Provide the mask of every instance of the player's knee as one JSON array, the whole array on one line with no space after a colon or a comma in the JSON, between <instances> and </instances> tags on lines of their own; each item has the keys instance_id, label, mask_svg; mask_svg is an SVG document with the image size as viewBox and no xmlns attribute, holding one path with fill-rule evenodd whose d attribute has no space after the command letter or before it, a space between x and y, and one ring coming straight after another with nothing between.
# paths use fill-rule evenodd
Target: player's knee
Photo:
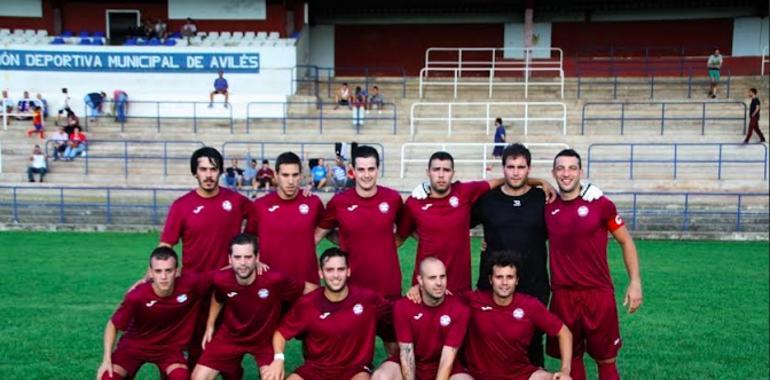
<instances>
[{"instance_id":1,"label":"player's knee","mask_svg":"<svg viewBox=\"0 0 770 380\"><path fill-rule=\"evenodd\" d=\"M175 367L170 367L167 371L167 380L190 380L190 372L187 366L179 365Z\"/></svg>"},{"instance_id":2,"label":"player's knee","mask_svg":"<svg viewBox=\"0 0 770 380\"><path fill-rule=\"evenodd\" d=\"M542 370L536 370L529 378L529 380L550 380L553 376L552 374L546 371Z\"/></svg>"},{"instance_id":3,"label":"player's knee","mask_svg":"<svg viewBox=\"0 0 770 380\"><path fill-rule=\"evenodd\" d=\"M612 358L600 360L596 360L596 361L599 365L606 364L614 364L616 361L616 357L614 357Z\"/></svg>"},{"instance_id":4,"label":"player's knee","mask_svg":"<svg viewBox=\"0 0 770 380\"><path fill-rule=\"evenodd\" d=\"M112 375L110 375L108 371L106 371L102 374L101 379L102 380L121 380L125 378L114 370Z\"/></svg>"}]
</instances>

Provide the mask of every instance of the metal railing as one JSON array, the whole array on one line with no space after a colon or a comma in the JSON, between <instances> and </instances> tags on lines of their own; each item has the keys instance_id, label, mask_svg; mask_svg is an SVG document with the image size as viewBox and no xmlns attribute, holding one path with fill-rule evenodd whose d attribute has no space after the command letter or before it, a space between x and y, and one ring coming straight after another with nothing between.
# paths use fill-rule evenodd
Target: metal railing
<instances>
[{"instance_id":1,"label":"metal railing","mask_svg":"<svg viewBox=\"0 0 770 380\"><path fill-rule=\"evenodd\" d=\"M629 166L627 179L634 179L637 171L635 164L672 164L671 179L677 179L679 167L683 164L700 164L698 171L699 178L704 179L704 171L716 165L717 180L723 179L723 168L725 164L743 164L749 166L760 164L762 168L762 174L763 180L767 180L768 150L764 144L755 144L747 145L736 143L597 143L589 145L588 151L586 177L591 178L591 169L599 164L615 165L620 164ZM755 149L757 158L752 159L737 157L740 153L747 154L747 149ZM715 148L712 154L705 154L702 150L708 148ZM610 149L603 156L612 158L596 158L602 151ZM699 150L695 152L687 152L688 148L695 148ZM693 168L688 168L689 172Z\"/></svg>"},{"instance_id":2,"label":"metal railing","mask_svg":"<svg viewBox=\"0 0 770 380\"><path fill-rule=\"evenodd\" d=\"M765 66L769 64L770 64L770 58L768 58L768 54L770 49L770 46L765 46L762 51L761 62L761 71L760 69L762 79L764 79L765 73Z\"/></svg>"},{"instance_id":3,"label":"metal railing","mask_svg":"<svg viewBox=\"0 0 770 380\"><path fill-rule=\"evenodd\" d=\"M624 134L627 121L653 121L660 126L660 132L662 136L667 122L674 122L693 121L700 122L701 135L705 135L706 121L739 121L744 134L746 129L747 115L747 107L745 103L736 101L701 101L699 102L626 102L622 103L610 102L591 102L583 104L581 119L581 135L585 134L586 122L597 121L619 121L620 135ZM738 108L735 116L707 116L707 106L731 105ZM660 106L660 116L628 116L627 113L632 112L634 106L648 107L653 106ZM667 116L667 107L682 106L699 106L698 115L688 116L671 115L672 111L681 114L680 110L673 111L669 108ZM586 115L589 108L599 108L605 112L615 109L620 114L616 117L604 116L590 117ZM720 109L720 115L726 112Z\"/></svg>"},{"instance_id":4,"label":"metal railing","mask_svg":"<svg viewBox=\"0 0 770 380\"><path fill-rule=\"evenodd\" d=\"M447 125L447 135L452 136L453 122L481 122L485 124L487 136L488 136L496 118L500 117L506 122L523 122L524 130L524 135L528 135L529 122L551 122L555 121L561 123L563 135L566 135L567 123L567 109L565 104L560 102L420 102L412 104L410 112L410 135L414 136L416 132L415 123L422 121L445 121ZM532 108L540 108L539 114L546 113L541 109L549 107L553 108L558 107L561 112L561 117L533 117L529 115ZM445 116L416 116L418 108L427 108L436 107L446 108ZM483 106L483 112L473 114L483 114L483 116L459 117L454 117L453 112L460 108L472 108L477 109ZM520 114L513 111L513 107L523 107L523 116L513 116ZM493 107L499 108L492 114Z\"/></svg>"},{"instance_id":5,"label":"metal railing","mask_svg":"<svg viewBox=\"0 0 770 380\"><path fill-rule=\"evenodd\" d=\"M672 78L659 74L655 71L641 79L619 77L616 73L608 73L609 79L584 78L578 74L577 81L577 98L580 99L583 94L585 86L595 86L610 87L612 91L612 98L617 99L619 86L624 87L630 87L649 88L649 95L650 99L654 99L657 91L659 91L662 85L680 84L683 91L686 87L687 93L687 98L691 99L693 95L693 88L702 85L707 88L711 82L705 75L700 75L694 70L688 70L687 75L682 78ZM731 93L731 73L729 69L724 69L726 80L724 81L725 89L725 96L730 99Z\"/></svg>"},{"instance_id":6,"label":"metal railing","mask_svg":"<svg viewBox=\"0 0 770 380\"><path fill-rule=\"evenodd\" d=\"M522 68L509 67L499 68L483 68L479 67L461 68L433 68L425 67L420 70L419 79L419 97L424 98L424 87L431 86L451 86L453 89L453 97L456 99L458 95L458 88L461 86L486 86L488 89L488 97L490 98L494 95L494 86L507 87L524 87L524 97L528 99L529 89L530 86L534 87L543 86L541 87L559 86L560 92L560 98L564 99L564 71L559 68L530 68L526 67ZM558 81L531 81L532 73L547 73L550 72L556 73ZM497 73L521 73L522 81L496 81ZM452 74L452 79L447 81L434 81L428 80L431 72L448 73ZM486 72L486 79L482 81L463 81L463 73L483 73Z\"/></svg>"},{"instance_id":7,"label":"metal railing","mask_svg":"<svg viewBox=\"0 0 770 380\"><path fill-rule=\"evenodd\" d=\"M347 111L347 106L340 106L344 111L335 111L336 104L311 101L301 102L251 102L247 104L246 113L246 132L250 134L252 119L267 120L279 120L282 124L282 135L287 133L288 121L318 121L319 134L323 134L325 120L328 126L329 121L345 121L355 126L356 134L360 134L361 128L371 121L378 122L382 120L390 123L393 135L397 134L398 113L395 103L382 103L383 113L366 112L360 117L354 117L351 111ZM252 110L258 106L268 110L259 116L254 116ZM307 113L301 112L296 113L290 110L291 106L303 108ZM340 112L350 112L350 116L339 116ZM308 125L302 124L303 129ZM316 115L309 113L318 113Z\"/></svg>"},{"instance_id":8,"label":"metal railing","mask_svg":"<svg viewBox=\"0 0 770 380\"><path fill-rule=\"evenodd\" d=\"M186 149L183 154L175 154L169 152L169 146L182 146L193 146L197 149L206 145L200 141L165 141L143 140L87 140L87 145L86 154L77 159L82 160L84 164L84 174L89 175L89 163L95 160L99 161L104 160L118 160L123 162L122 169L125 178L129 177L129 161L162 161L163 167L163 175L168 176L168 170L169 162L177 161L188 162L190 155L190 150ZM110 145L119 145L122 149L122 154L100 153L100 149L105 150ZM55 140L47 140L45 146L46 155L53 156L53 149L55 149ZM152 151L151 145L163 150L156 153L147 151ZM139 150L144 151L141 153L136 152ZM130 150L129 145L133 145Z\"/></svg>"},{"instance_id":9,"label":"metal railing","mask_svg":"<svg viewBox=\"0 0 770 380\"><path fill-rule=\"evenodd\" d=\"M383 91L383 86L393 86L400 87L401 97L406 97L407 77L405 67L357 67L353 66L331 67L321 67L313 65L297 65L294 71L294 80L298 88L302 88L302 85L308 85L309 95L319 97L324 91L326 97L332 97L335 90L334 86L346 82L353 88L360 86L368 92L371 92L371 87L377 85L385 96L389 95ZM363 81L357 78L363 76ZM346 77L341 80L337 77Z\"/></svg>"},{"instance_id":10,"label":"metal railing","mask_svg":"<svg viewBox=\"0 0 770 380\"><path fill-rule=\"evenodd\" d=\"M706 56L712 53L719 46L715 45L697 45L649 46L597 45L590 45L586 46L581 46L576 52L576 58L587 57L591 59L598 57L604 57L624 59L630 57L642 57L650 59L663 58L690 58L694 56ZM699 62L703 63L703 59L698 59Z\"/></svg>"},{"instance_id":11,"label":"metal railing","mask_svg":"<svg viewBox=\"0 0 770 380\"><path fill-rule=\"evenodd\" d=\"M509 143L455 143L433 142L431 143L405 143L401 145L401 159L400 178L404 178L407 164L416 163L425 164L427 155L421 155L419 159L411 159L407 157L409 150L415 148L422 148L435 147L434 150L449 151L448 148L480 148L480 154L474 154L473 156L478 158L464 158L456 154L454 160L454 164L480 164L480 171L482 178L486 178L487 174L487 168L490 163L499 161L495 158L490 158L492 150L495 146L507 146ZM541 159L533 158L531 163L545 163L550 164L555 153L564 149L568 149L569 145L561 143L524 143L525 146L531 150L545 148L549 150L549 159Z\"/></svg>"},{"instance_id":12,"label":"metal railing","mask_svg":"<svg viewBox=\"0 0 770 380\"><path fill-rule=\"evenodd\" d=\"M126 119L155 119L157 131L161 131L161 119L177 119L192 120L192 132L197 134L198 128L198 120L221 119L228 120L231 135L234 131L233 105L226 108L220 106L221 103L216 103L217 107L213 109L209 108L209 102L186 101L152 101L130 100L130 114L126 113ZM90 115L89 107L86 103L83 115L88 115L82 118L86 132L88 130ZM105 111L95 118L112 118L116 115L107 116ZM120 122L121 128L121 133L125 131L125 121ZM104 101L103 107L112 103L112 101Z\"/></svg>"},{"instance_id":13,"label":"metal railing","mask_svg":"<svg viewBox=\"0 0 770 380\"><path fill-rule=\"evenodd\" d=\"M335 156L328 152L334 152L335 142L275 142L251 141L249 142L225 142L221 148L221 153L225 160L235 158L231 156L239 156L236 158L241 158L247 155L254 159L261 160L266 159L274 162L276 157L281 153L287 151L291 151L297 154L302 161L303 165L307 164L307 160L311 158L323 158L329 162L333 162ZM378 151L380 158L380 175L384 177L386 166L386 158L384 146L379 143L359 142L358 145L366 145L374 147ZM251 150L253 146L257 151Z\"/></svg>"}]
</instances>

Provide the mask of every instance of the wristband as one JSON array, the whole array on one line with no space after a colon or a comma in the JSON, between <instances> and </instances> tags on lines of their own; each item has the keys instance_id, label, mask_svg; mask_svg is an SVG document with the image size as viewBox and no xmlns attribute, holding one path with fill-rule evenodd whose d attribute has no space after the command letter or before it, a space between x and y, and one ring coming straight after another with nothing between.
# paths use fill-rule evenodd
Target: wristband
<instances>
[{"instance_id":1,"label":"wristband","mask_svg":"<svg viewBox=\"0 0 770 380\"><path fill-rule=\"evenodd\" d=\"M283 361L285 361L285 357L284 353L275 353L274 356L274 361L278 360Z\"/></svg>"}]
</instances>

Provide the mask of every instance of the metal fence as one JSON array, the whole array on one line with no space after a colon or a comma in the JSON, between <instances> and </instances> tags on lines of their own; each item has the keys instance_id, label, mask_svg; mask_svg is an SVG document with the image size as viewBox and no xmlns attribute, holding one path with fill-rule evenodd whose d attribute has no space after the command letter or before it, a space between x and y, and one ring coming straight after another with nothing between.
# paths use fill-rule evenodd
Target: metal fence
<instances>
[{"instance_id":1,"label":"metal fence","mask_svg":"<svg viewBox=\"0 0 770 380\"><path fill-rule=\"evenodd\" d=\"M587 77L577 74L577 98L580 99L585 91L585 87L599 87L611 90L613 100L618 98L618 88L636 87L649 92L649 98L654 100L657 92L661 90L661 85L676 85L680 87L683 92L686 88L686 97L690 100L693 96L693 90L698 88L698 86L708 87L711 83L706 74L701 74L694 70L688 70L686 75L684 75L680 78L672 78L653 69L649 69L652 71L647 75L641 74L645 77L641 79L631 78L626 78L619 76L617 72L611 71L607 73L608 79ZM729 69L722 69L727 73L723 77L723 84L725 87L725 96L730 99L731 93L731 74Z\"/></svg>"}]
</instances>

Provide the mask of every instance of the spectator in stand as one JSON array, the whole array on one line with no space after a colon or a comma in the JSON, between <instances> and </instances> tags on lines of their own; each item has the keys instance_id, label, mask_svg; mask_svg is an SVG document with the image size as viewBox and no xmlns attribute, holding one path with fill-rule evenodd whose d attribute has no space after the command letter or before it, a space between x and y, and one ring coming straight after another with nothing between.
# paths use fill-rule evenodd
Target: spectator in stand
<instances>
[{"instance_id":1,"label":"spectator in stand","mask_svg":"<svg viewBox=\"0 0 770 380\"><path fill-rule=\"evenodd\" d=\"M1 102L2 106L6 113L12 113L14 108L14 104L13 100L9 97L8 92L7 90L3 90L2 93L2 100Z\"/></svg>"},{"instance_id":2,"label":"spectator in stand","mask_svg":"<svg viewBox=\"0 0 770 380\"><path fill-rule=\"evenodd\" d=\"M29 159L30 164L27 169L28 181L31 182L35 182L34 174L39 174L40 176L39 182L44 182L44 177L47 172L47 156L43 152L39 145L35 145L32 154Z\"/></svg>"},{"instance_id":3,"label":"spectator in stand","mask_svg":"<svg viewBox=\"0 0 770 380\"><path fill-rule=\"evenodd\" d=\"M30 114L33 112L34 102L30 97L28 91L23 91L23 98L18 101L17 106L17 111L18 115L16 117L17 120L29 120L33 117L25 114Z\"/></svg>"},{"instance_id":4,"label":"spectator in stand","mask_svg":"<svg viewBox=\"0 0 770 380\"><path fill-rule=\"evenodd\" d=\"M384 99L381 94L379 90L378 86L374 85L372 89L372 93L369 99L368 104L368 109L372 110L372 106L376 105L379 114L380 112L381 114L384 103Z\"/></svg>"},{"instance_id":5,"label":"spectator in stand","mask_svg":"<svg viewBox=\"0 0 770 380\"><path fill-rule=\"evenodd\" d=\"M80 126L75 126L72 133L69 137L68 146L65 151L63 156L63 160L68 161L74 160L77 155L82 154L84 157L86 153L87 142L87 138L85 134L81 130Z\"/></svg>"},{"instance_id":6,"label":"spectator in stand","mask_svg":"<svg viewBox=\"0 0 770 380\"><path fill-rule=\"evenodd\" d=\"M757 96L757 88L751 88L748 94L751 100L750 107L749 111L750 119L748 130L746 137L743 143L746 144L749 142L752 136L755 131L760 139L760 143L764 143L766 140L759 127L760 111L760 102Z\"/></svg>"},{"instance_id":7,"label":"spectator in stand","mask_svg":"<svg viewBox=\"0 0 770 380\"><path fill-rule=\"evenodd\" d=\"M197 33L197 28L195 24L193 22L191 18L187 18L186 22L182 27L180 32L181 36L182 36L188 39L195 36Z\"/></svg>"},{"instance_id":8,"label":"spectator in stand","mask_svg":"<svg viewBox=\"0 0 770 380\"><path fill-rule=\"evenodd\" d=\"M367 99L362 90L361 87L355 87L355 94L352 100L353 111L352 116L352 124L355 126L360 126L364 124L365 114Z\"/></svg>"},{"instance_id":9,"label":"spectator in stand","mask_svg":"<svg viewBox=\"0 0 770 380\"><path fill-rule=\"evenodd\" d=\"M143 37L147 39L149 39L153 37L158 37L155 33L154 25L150 19L149 18L144 20L142 25L143 29Z\"/></svg>"},{"instance_id":10,"label":"spectator in stand","mask_svg":"<svg viewBox=\"0 0 770 380\"><path fill-rule=\"evenodd\" d=\"M256 183L256 179L258 171L257 166L257 161L248 156L246 160L246 167L243 171L242 181L241 182L241 186L245 187L246 186L250 187L253 189L257 189Z\"/></svg>"},{"instance_id":11,"label":"spectator in stand","mask_svg":"<svg viewBox=\"0 0 770 380\"><path fill-rule=\"evenodd\" d=\"M258 171L256 176L258 181L256 185L256 189L258 190L264 187L265 191L269 191L273 187L275 180L275 173L272 168L270 168L268 160L263 160L261 168Z\"/></svg>"},{"instance_id":12,"label":"spectator in stand","mask_svg":"<svg viewBox=\"0 0 770 380\"><path fill-rule=\"evenodd\" d=\"M69 103L71 99L68 93L68 88L62 88L61 93L62 91L61 99L59 107L57 119L54 124L57 125L57 127L63 113L68 116L72 112Z\"/></svg>"},{"instance_id":13,"label":"spectator in stand","mask_svg":"<svg viewBox=\"0 0 770 380\"><path fill-rule=\"evenodd\" d=\"M707 61L708 73L710 80L710 85L709 98L716 98L720 77L720 72L723 61L722 56L720 53L719 49L715 49L714 53L709 56Z\"/></svg>"},{"instance_id":14,"label":"spectator in stand","mask_svg":"<svg viewBox=\"0 0 770 380\"><path fill-rule=\"evenodd\" d=\"M166 39L168 35L167 29L167 25L162 19L158 18L153 26L153 30L156 37L160 39Z\"/></svg>"},{"instance_id":15,"label":"spectator in stand","mask_svg":"<svg viewBox=\"0 0 770 380\"><path fill-rule=\"evenodd\" d=\"M64 152L68 146L69 135L65 131L65 127L60 125L58 131L54 133L51 139L53 142L53 157L56 162L60 155L64 153Z\"/></svg>"},{"instance_id":16,"label":"spectator in stand","mask_svg":"<svg viewBox=\"0 0 770 380\"><path fill-rule=\"evenodd\" d=\"M210 94L210 101L209 108L213 108L214 95L218 94L222 94L225 98L225 102L224 104L225 108L228 108L229 96L229 91L228 93L229 86L227 80L223 76L223 71L220 70L218 73L218 78L214 82L214 90Z\"/></svg>"},{"instance_id":17,"label":"spectator in stand","mask_svg":"<svg viewBox=\"0 0 770 380\"><path fill-rule=\"evenodd\" d=\"M340 105L348 106L350 109L352 105L350 105L352 98L349 86L348 88L348 83L344 82L340 88L335 92L335 103L334 110L338 109Z\"/></svg>"},{"instance_id":18,"label":"spectator in stand","mask_svg":"<svg viewBox=\"0 0 770 380\"><path fill-rule=\"evenodd\" d=\"M323 189L327 183L327 179L329 171L327 166L325 164L323 158L319 158L316 166L311 168L311 175L313 184L313 188L319 190Z\"/></svg>"},{"instance_id":19,"label":"spectator in stand","mask_svg":"<svg viewBox=\"0 0 770 380\"><path fill-rule=\"evenodd\" d=\"M34 134L39 134L40 139L43 140L45 139L45 134L44 127L42 121L42 109L37 106L33 106L34 108L32 121L33 125L27 132L27 137L31 137L33 133Z\"/></svg>"},{"instance_id":20,"label":"spectator in stand","mask_svg":"<svg viewBox=\"0 0 770 380\"><path fill-rule=\"evenodd\" d=\"M238 167L238 160L232 158L231 162L231 166L225 169L225 174L223 178L225 185L233 189L235 189L240 186L242 179L243 173L243 169Z\"/></svg>"},{"instance_id":21,"label":"spectator in stand","mask_svg":"<svg viewBox=\"0 0 770 380\"><path fill-rule=\"evenodd\" d=\"M64 126L64 130L67 134L68 136L73 134L74 132L74 128L76 127L80 127L79 120L79 119L71 109L69 109L65 112L67 113L66 120L66 125Z\"/></svg>"},{"instance_id":22,"label":"spectator in stand","mask_svg":"<svg viewBox=\"0 0 770 380\"><path fill-rule=\"evenodd\" d=\"M95 92L87 94L84 98L84 101L88 108L89 113L90 121L96 122L98 117L101 115L102 109L103 104L106 99L106 93L102 92Z\"/></svg>"},{"instance_id":23,"label":"spectator in stand","mask_svg":"<svg viewBox=\"0 0 770 380\"><path fill-rule=\"evenodd\" d=\"M36 99L34 102L36 105L42 108L43 115L43 119L47 119L49 112L48 103L46 99L44 99L40 93L36 93Z\"/></svg>"},{"instance_id":24,"label":"spectator in stand","mask_svg":"<svg viewBox=\"0 0 770 380\"><path fill-rule=\"evenodd\" d=\"M123 123L126 121L126 117L128 106L128 96L126 92L122 90L117 89L113 91L112 112L115 116L115 121L118 122Z\"/></svg>"},{"instance_id":25,"label":"spectator in stand","mask_svg":"<svg viewBox=\"0 0 770 380\"><path fill-rule=\"evenodd\" d=\"M332 174L332 178L335 192L343 191L347 186L348 182L347 170L347 166L345 162L341 156L337 156L335 160L335 164L331 170Z\"/></svg>"}]
</instances>

